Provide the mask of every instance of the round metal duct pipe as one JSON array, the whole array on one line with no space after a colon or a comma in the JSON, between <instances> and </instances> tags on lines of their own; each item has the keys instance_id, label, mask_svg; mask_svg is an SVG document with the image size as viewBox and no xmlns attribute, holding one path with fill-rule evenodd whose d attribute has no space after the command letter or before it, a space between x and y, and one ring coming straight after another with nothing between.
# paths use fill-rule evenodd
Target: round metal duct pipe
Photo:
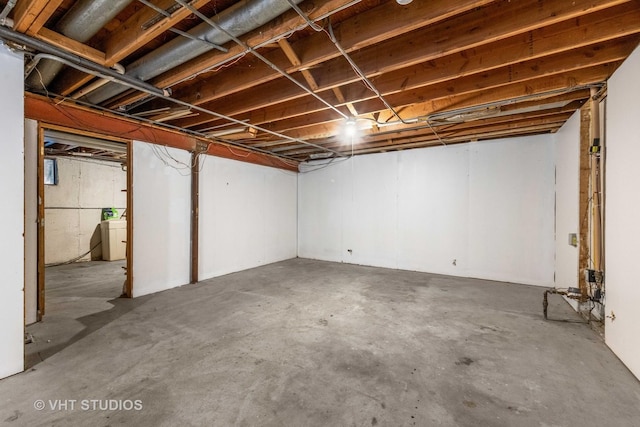
<instances>
[{"instance_id":1,"label":"round metal duct pipe","mask_svg":"<svg viewBox=\"0 0 640 427\"><path fill-rule=\"evenodd\" d=\"M60 20L56 26L56 30L67 37L82 43L87 41L109 22L129 4L133 0L80 0L74 4ZM29 75L26 82L27 86L39 88L46 87L50 84L63 67L61 63L49 60L42 60L37 66L37 70Z\"/></svg>"},{"instance_id":2,"label":"round metal duct pipe","mask_svg":"<svg viewBox=\"0 0 640 427\"><path fill-rule=\"evenodd\" d=\"M159 48L127 66L127 75L146 81L178 66L214 48L198 41L181 37L177 37ZM235 37L238 37L267 23L290 9L290 3L286 0L242 0L211 19ZM204 22L187 32L196 38L204 40L216 45L222 45L231 40L228 35ZM113 83L109 83L81 99L92 104L98 104L125 91L126 87ZM297 4L303 0L293 0Z\"/></svg>"}]
</instances>

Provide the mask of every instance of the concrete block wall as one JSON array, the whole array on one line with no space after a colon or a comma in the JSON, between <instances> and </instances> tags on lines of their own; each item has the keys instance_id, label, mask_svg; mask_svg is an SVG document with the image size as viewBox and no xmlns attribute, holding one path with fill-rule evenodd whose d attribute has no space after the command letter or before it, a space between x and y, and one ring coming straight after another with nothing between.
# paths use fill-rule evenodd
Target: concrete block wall
<instances>
[{"instance_id":1,"label":"concrete block wall","mask_svg":"<svg viewBox=\"0 0 640 427\"><path fill-rule=\"evenodd\" d=\"M45 263L50 264L70 260L86 252L93 247L99 245L89 254L81 260L101 259L100 231L101 213L102 208L115 207L121 215L126 208L127 195L124 191L127 187L126 173L118 163L65 157L57 157L59 181L57 185L45 185Z\"/></svg>"}]
</instances>

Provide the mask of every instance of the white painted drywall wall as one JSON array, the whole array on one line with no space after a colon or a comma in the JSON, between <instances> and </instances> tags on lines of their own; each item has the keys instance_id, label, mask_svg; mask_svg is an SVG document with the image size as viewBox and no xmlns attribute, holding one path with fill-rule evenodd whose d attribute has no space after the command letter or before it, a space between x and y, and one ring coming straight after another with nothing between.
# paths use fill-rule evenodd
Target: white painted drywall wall
<instances>
[{"instance_id":1,"label":"white painted drywall wall","mask_svg":"<svg viewBox=\"0 0 640 427\"><path fill-rule=\"evenodd\" d=\"M615 320L608 318L605 325L606 342L618 356L636 376L640 379L640 311L637 306L640 299L640 287L637 268L640 252L638 245L640 238L640 170L638 163L640 156L640 82L640 48L637 48L612 76L608 82L606 125L605 250L606 298L605 311L607 315L615 314Z\"/></svg>"},{"instance_id":2,"label":"white painted drywall wall","mask_svg":"<svg viewBox=\"0 0 640 427\"><path fill-rule=\"evenodd\" d=\"M429 149L413 150L398 153L399 157L398 218L398 268L443 274L464 276L468 275L469 259L468 255L469 177L469 144L446 147L434 147Z\"/></svg>"},{"instance_id":3,"label":"white painted drywall wall","mask_svg":"<svg viewBox=\"0 0 640 427\"><path fill-rule=\"evenodd\" d=\"M37 222L38 212L38 176L37 172L38 164L38 124L36 120L25 119L24 151L25 166L24 175L25 217L25 321L27 325L37 322L37 282L38 226Z\"/></svg>"},{"instance_id":4,"label":"white painted drywall wall","mask_svg":"<svg viewBox=\"0 0 640 427\"><path fill-rule=\"evenodd\" d=\"M548 286L553 283L554 261L554 182L553 142L551 136L544 135L390 153L358 156L325 168L299 175L299 235L298 252L301 257L388 267Z\"/></svg>"},{"instance_id":5,"label":"white painted drywall wall","mask_svg":"<svg viewBox=\"0 0 640 427\"><path fill-rule=\"evenodd\" d=\"M343 184L343 200L344 206L343 231L343 261L358 264L368 264L397 269L398 234L398 209L397 202L398 180L398 153L391 153L387 156L372 156L368 158L357 157L345 164L345 180ZM369 209L374 205L377 209ZM314 193L307 196L313 197Z\"/></svg>"},{"instance_id":6,"label":"white painted drywall wall","mask_svg":"<svg viewBox=\"0 0 640 427\"><path fill-rule=\"evenodd\" d=\"M471 276L503 281L549 286L553 284L554 262L554 179L553 142L550 134L531 137L514 138L470 144L469 201L469 271Z\"/></svg>"},{"instance_id":7,"label":"white painted drywall wall","mask_svg":"<svg viewBox=\"0 0 640 427\"><path fill-rule=\"evenodd\" d=\"M137 297L190 283L190 210L191 184L190 169L191 155L186 151L134 141L133 146L133 243L133 296Z\"/></svg>"},{"instance_id":8,"label":"white painted drywall wall","mask_svg":"<svg viewBox=\"0 0 640 427\"><path fill-rule=\"evenodd\" d=\"M343 215L347 207L347 203L344 198L350 203L351 197L348 189L351 165L351 161L338 160L329 167L320 167L315 171L298 175L298 256L306 258L342 262L345 256L346 249L343 243L344 223Z\"/></svg>"},{"instance_id":9,"label":"white painted drywall wall","mask_svg":"<svg viewBox=\"0 0 640 427\"><path fill-rule=\"evenodd\" d=\"M120 216L126 209L126 174L118 163L79 158L57 157L59 181L57 185L45 185L45 264L64 262L73 259L95 247L91 252L80 260L102 259L100 227L102 208L112 207L116 208Z\"/></svg>"},{"instance_id":10,"label":"white painted drywall wall","mask_svg":"<svg viewBox=\"0 0 640 427\"><path fill-rule=\"evenodd\" d=\"M569 244L569 234L574 233L579 235L579 156L580 134L580 114L578 110L560 129L554 136L556 183L555 187L556 195L556 234L555 251L556 255L555 266L555 283L558 288L578 287L578 269L579 251L578 247Z\"/></svg>"},{"instance_id":11,"label":"white painted drywall wall","mask_svg":"<svg viewBox=\"0 0 640 427\"><path fill-rule=\"evenodd\" d=\"M200 204L199 209L199 279L202 280L278 261L296 257L297 249L297 179L295 173L268 167L210 156L202 158L202 168L199 175Z\"/></svg>"},{"instance_id":12,"label":"white painted drywall wall","mask_svg":"<svg viewBox=\"0 0 640 427\"><path fill-rule=\"evenodd\" d=\"M0 247L0 270L2 274L2 281L0 285L0 379L22 371L24 366L24 237L24 156L23 55L10 51L7 47L0 43L0 124L2 131L2 154L0 158L0 197L5 207L0 224L0 233L2 240Z\"/></svg>"}]
</instances>

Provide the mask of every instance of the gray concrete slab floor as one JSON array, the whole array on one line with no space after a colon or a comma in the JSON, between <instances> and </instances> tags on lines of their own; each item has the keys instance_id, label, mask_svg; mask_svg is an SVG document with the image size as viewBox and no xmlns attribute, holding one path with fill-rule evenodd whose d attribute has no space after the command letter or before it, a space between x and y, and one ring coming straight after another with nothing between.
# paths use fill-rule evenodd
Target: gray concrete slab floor
<instances>
[{"instance_id":1,"label":"gray concrete slab floor","mask_svg":"<svg viewBox=\"0 0 640 427\"><path fill-rule=\"evenodd\" d=\"M29 368L99 328L122 312L109 301L116 299L122 294L125 277L124 268L127 261L90 261L45 268L45 314L43 321L28 326L27 331L33 339L32 343L25 345L26 367ZM109 312L111 316L105 316L105 312ZM121 308L129 307L120 305Z\"/></svg>"},{"instance_id":2,"label":"gray concrete slab floor","mask_svg":"<svg viewBox=\"0 0 640 427\"><path fill-rule=\"evenodd\" d=\"M106 426L110 425L171 426L640 426L640 384L593 331L560 297L551 297L548 322L542 318L542 288L521 285L299 259L293 259L132 300L116 299L108 292L90 309L76 311L78 326L28 371L0 381L0 423L18 426ZM60 291L59 298L68 298L78 290ZM94 297L80 294L78 301Z\"/></svg>"}]
</instances>

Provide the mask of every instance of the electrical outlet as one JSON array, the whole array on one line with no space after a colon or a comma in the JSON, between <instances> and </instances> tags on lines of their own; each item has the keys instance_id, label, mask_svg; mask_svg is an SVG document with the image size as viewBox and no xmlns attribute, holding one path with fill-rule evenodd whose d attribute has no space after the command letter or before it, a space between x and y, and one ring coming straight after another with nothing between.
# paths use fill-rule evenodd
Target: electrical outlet
<instances>
[{"instance_id":1,"label":"electrical outlet","mask_svg":"<svg viewBox=\"0 0 640 427\"><path fill-rule=\"evenodd\" d=\"M569 236L569 245L576 247L577 247L578 243L577 233L570 233Z\"/></svg>"}]
</instances>

